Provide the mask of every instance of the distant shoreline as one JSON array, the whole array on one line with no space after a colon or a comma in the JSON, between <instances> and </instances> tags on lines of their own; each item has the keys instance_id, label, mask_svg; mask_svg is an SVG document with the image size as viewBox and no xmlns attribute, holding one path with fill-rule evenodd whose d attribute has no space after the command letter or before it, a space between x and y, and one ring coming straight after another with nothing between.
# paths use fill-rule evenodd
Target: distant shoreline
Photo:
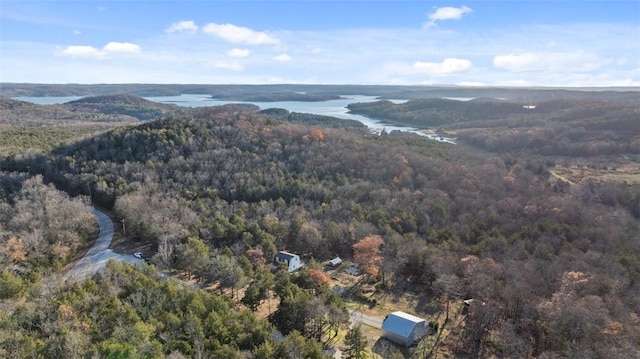
<instances>
[{"instance_id":1,"label":"distant shoreline","mask_svg":"<svg viewBox=\"0 0 640 359\"><path fill-rule=\"evenodd\" d=\"M484 97L497 98L514 101L522 101L534 103L562 98L597 100L611 97L615 94L616 101L624 102L637 101L640 94L640 87L600 87L570 88L535 87L491 87L435 86L351 85L311 85L295 84L273 85L231 85L199 84L47 84L25 83L0 83L0 96L14 97L52 97L89 96L126 93L144 97L178 96L182 94L206 94L213 99L252 102L298 101L305 102L325 101L356 93L368 96L374 96L383 99L397 99L408 100L420 98L480 98Z\"/></svg>"}]
</instances>

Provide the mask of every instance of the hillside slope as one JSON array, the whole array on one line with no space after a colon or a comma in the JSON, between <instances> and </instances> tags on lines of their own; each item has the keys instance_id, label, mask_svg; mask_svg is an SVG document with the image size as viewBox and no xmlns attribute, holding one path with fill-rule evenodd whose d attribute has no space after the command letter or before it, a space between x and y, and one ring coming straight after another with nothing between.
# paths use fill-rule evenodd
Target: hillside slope
<instances>
[{"instance_id":1,"label":"hillside slope","mask_svg":"<svg viewBox=\"0 0 640 359\"><path fill-rule=\"evenodd\" d=\"M61 105L74 113L89 113L113 116L128 116L141 121L156 119L167 116L186 113L189 110L174 104L163 104L147 100L137 96L129 94L116 94L114 95L106 95L90 96L66 103Z\"/></svg>"},{"instance_id":2,"label":"hillside slope","mask_svg":"<svg viewBox=\"0 0 640 359\"><path fill-rule=\"evenodd\" d=\"M288 123L250 108L227 106L199 109L189 114L121 128L24 163L72 193L92 194L94 201L114 208L118 216L126 219L128 235L142 242L156 241L174 256L158 253L158 262L199 272L191 263L175 261L188 253L196 238L213 250L229 249L238 256L259 246L270 259L276 248L286 248L318 262L334 257L353 258L353 244L369 235L382 235L386 295L410 291L423 298L422 303L446 296L480 299L487 304L449 339L459 355L491 354L499 357L541 355L606 357L614 347L619 357L640 354L637 292L640 288L640 223L633 208L640 198L636 187L579 183L569 188L549 178L546 159L483 153L406 134L365 135L360 131ZM418 303L415 312L427 310Z\"/></svg>"}]
</instances>

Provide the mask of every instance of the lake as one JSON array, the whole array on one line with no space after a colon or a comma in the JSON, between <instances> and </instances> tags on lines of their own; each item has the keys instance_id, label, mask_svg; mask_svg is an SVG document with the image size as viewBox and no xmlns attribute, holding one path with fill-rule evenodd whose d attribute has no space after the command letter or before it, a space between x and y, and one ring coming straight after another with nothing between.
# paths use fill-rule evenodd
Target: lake
<instances>
[{"instance_id":1,"label":"lake","mask_svg":"<svg viewBox=\"0 0 640 359\"><path fill-rule=\"evenodd\" d=\"M360 115L348 113L347 105L354 103L373 102L379 99L373 96L355 95L344 96L340 99L317 102L287 101L263 102L244 102L212 99L210 95L204 94L184 94L177 96L143 97L154 102L175 104L180 106L191 107L218 106L233 103L248 103L256 105L262 109L273 108L281 108L292 112L307 113L359 121L369 128L374 133L379 133L384 130L388 132L395 131L400 131L414 133L440 142L453 143L451 140L420 129L393 124L386 121L373 119ZM39 104L59 104L79 99L82 97L72 96L70 97L16 97L14 99ZM398 104L406 101L405 100L390 100Z\"/></svg>"}]
</instances>

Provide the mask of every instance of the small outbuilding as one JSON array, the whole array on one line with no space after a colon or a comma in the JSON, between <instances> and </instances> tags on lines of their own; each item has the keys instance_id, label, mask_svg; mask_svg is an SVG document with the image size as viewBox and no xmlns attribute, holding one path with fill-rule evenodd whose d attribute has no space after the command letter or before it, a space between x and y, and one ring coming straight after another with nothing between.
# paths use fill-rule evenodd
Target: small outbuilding
<instances>
[{"instance_id":1,"label":"small outbuilding","mask_svg":"<svg viewBox=\"0 0 640 359\"><path fill-rule=\"evenodd\" d=\"M408 347L413 345L416 343L426 335L428 331L428 324L426 320L401 311L397 311L389 314L382 323L382 337L390 340L395 343Z\"/></svg>"},{"instance_id":2,"label":"small outbuilding","mask_svg":"<svg viewBox=\"0 0 640 359\"><path fill-rule=\"evenodd\" d=\"M302 267L302 263L299 256L295 254L288 252L284 251L280 251L275 255L274 259L274 263L277 267L281 263L285 263L287 267L288 272L294 272Z\"/></svg>"},{"instance_id":3,"label":"small outbuilding","mask_svg":"<svg viewBox=\"0 0 640 359\"><path fill-rule=\"evenodd\" d=\"M342 259L339 257L337 257L329 261L328 265L333 268L335 268L339 266L342 262Z\"/></svg>"},{"instance_id":4,"label":"small outbuilding","mask_svg":"<svg viewBox=\"0 0 640 359\"><path fill-rule=\"evenodd\" d=\"M357 276L361 275L361 270L358 268L354 266L350 266L344 270L344 272L353 276Z\"/></svg>"}]
</instances>

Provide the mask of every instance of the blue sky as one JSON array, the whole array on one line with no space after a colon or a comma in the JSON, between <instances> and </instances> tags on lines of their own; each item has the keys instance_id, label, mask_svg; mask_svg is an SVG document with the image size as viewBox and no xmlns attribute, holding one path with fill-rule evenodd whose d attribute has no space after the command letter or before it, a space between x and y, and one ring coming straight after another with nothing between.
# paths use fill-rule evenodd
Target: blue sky
<instances>
[{"instance_id":1,"label":"blue sky","mask_svg":"<svg viewBox=\"0 0 640 359\"><path fill-rule=\"evenodd\" d=\"M247 84L292 83L319 84L398 84L402 85L433 84L489 86L640 86L640 1L577 1L559 0L551 1L479 0L457 1L367 1L363 0L285 1L59 1L1 0L0 5L0 82L63 83L180 83Z\"/></svg>"}]
</instances>

